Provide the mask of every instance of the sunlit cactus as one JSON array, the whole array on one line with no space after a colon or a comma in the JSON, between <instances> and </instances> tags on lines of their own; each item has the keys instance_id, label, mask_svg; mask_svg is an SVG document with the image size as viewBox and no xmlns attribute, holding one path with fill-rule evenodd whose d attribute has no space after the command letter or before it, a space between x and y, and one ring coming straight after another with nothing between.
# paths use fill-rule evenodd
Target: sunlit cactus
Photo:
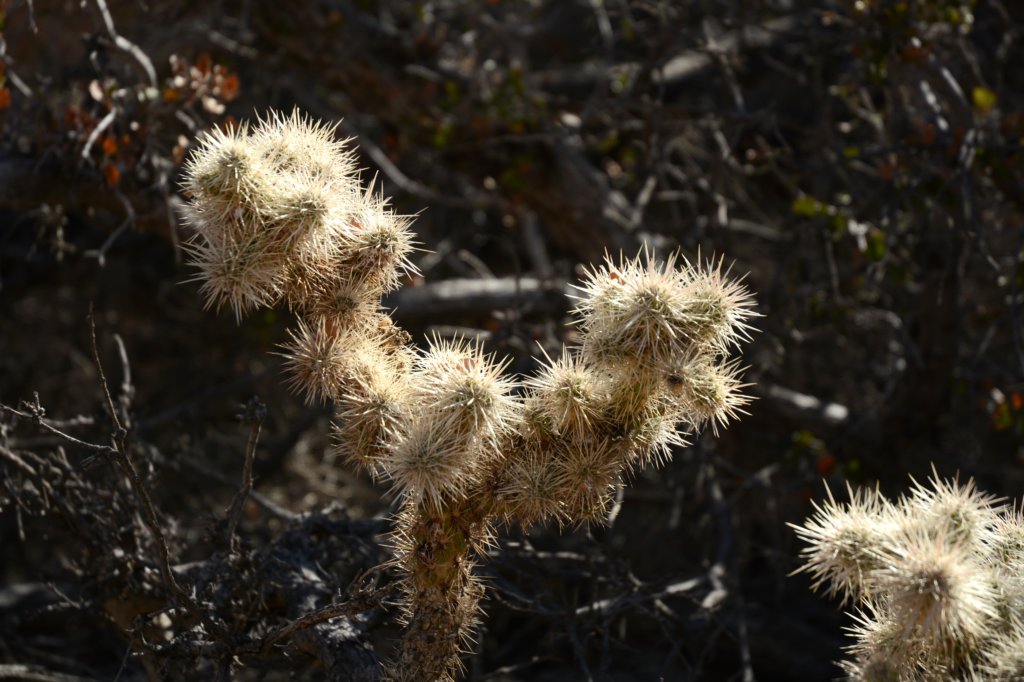
<instances>
[{"instance_id":1,"label":"sunlit cactus","mask_svg":"<svg viewBox=\"0 0 1024 682\"><path fill-rule=\"evenodd\" d=\"M633 258L608 259L585 274L577 308L581 343L546 361L536 375L519 382L506 374L507 363L485 353L479 343L436 339L418 353L380 307L380 297L414 270L408 217L395 215L375 191L362 188L349 146L334 139L334 129L301 117L273 114L253 126L208 135L186 167L185 187L191 197L189 220L196 232L189 247L207 307L230 307L238 318L258 307L286 303L299 319L283 348L289 385L309 402L333 401L337 409L334 445L347 462L388 483L403 500L393 535L394 563L400 573L406 633L385 673L394 680L449 680L459 674L461 654L475 632L483 589L474 567L501 523L601 523L628 473L666 461L685 435L711 423L713 430L737 417L748 401L729 351L746 338L753 312L751 295L713 263L692 265L672 254L663 261L645 250Z\"/></svg>"},{"instance_id":2,"label":"sunlit cactus","mask_svg":"<svg viewBox=\"0 0 1024 682\"><path fill-rule=\"evenodd\" d=\"M908 495L892 503L875 490L850 491L850 502L838 504L829 491L828 498L802 526L793 526L806 544L802 569L814 578L814 587L858 604L854 627L850 629L855 641L848 649L853 658L840 664L850 680L1018 680L1024 673L1024 565L1019 554L1024 531L1023 516L978 491L972 482L942 481L935 475L928 486L916 483Z\"/></svg>"},{"instance_id":3,"label":"sunlit cactus","mask_svg":"<svg viewBox=\"0 0 1024 682\"><path fill-rule=\"evenodd\" d=\"M372 189L362 190L347 142L334 140L333 130L294 113L288 118L274 113L251 130L248 126L207 134L187 164L184 188L192 197L187 216L198 236L188 244L207 305L217 309L228 305L239 318L257 307L273 305L283 298L293 307L328 312L339 303L339 314L360 308L397 284L402 272L413 268L407 257L413 248L407 217L395 215Z\"/></svg>"}]
</instances>

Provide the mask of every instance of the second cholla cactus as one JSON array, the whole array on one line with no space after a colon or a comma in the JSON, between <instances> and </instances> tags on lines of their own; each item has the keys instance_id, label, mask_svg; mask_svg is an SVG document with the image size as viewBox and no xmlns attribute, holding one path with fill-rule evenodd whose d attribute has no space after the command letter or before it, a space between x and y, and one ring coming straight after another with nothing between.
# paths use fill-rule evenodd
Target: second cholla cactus
<instances>
[{"instance_id":1,"label":"second cholla cactus","mask_svg":"<svg viewBox=\"0 0 1024 682\"><path fill-rule=\"evenodd\" d=\"M483 590L473 568L500 522L602 522L624 475L667 459L686 434L709 423L716 429L738 415L747 401L729 351L746 337L753 306L748 292L717 265L680 263L673 255L661 262L646 251L632 259L610 259L586 273L577 305L582 343L547 361L537 375L519 383L505 374L505 365L474 342L434 340L425 352L413 351L406 336L380 309L379 298L412 269L408 220L391 212L383 199L362 188L347 145L333 138L333 130L295 115L272 115L254 127L208 135L187 166L186 190L193 196L188 215L197 234L189 246L208 307L229 307L238 315L283 301L297 313L298 323L285 347L291 386L311 401L331 399L336 406L335 437L338 450L353 464L390 483L404 501L394 532L395 563L400 571L406 632L387 670L393 679L446 680L458 673L462 648L473 634Z\"/></svg>"},{"instance_id":2,"label":"second cholla cactus","mask_svg":"<svg viewBox=\"0 0 1024 682\"><path fill-rule=\"evenodd\" d=\"M857 604L856 625L851 629L856 642L848 648L854 659L841 664L851 680L877 681L1004 680L1024 680L1024 520L1020 513L977 491L972 482L965 484L933 478L928 486L916 485L908 495L892 503L876 490L850 491L850 502L837 504L832 494L796 532L808 543L802 554L806 562L802 569L814 578L814 586Z\"/></svg>"}]
</instances>

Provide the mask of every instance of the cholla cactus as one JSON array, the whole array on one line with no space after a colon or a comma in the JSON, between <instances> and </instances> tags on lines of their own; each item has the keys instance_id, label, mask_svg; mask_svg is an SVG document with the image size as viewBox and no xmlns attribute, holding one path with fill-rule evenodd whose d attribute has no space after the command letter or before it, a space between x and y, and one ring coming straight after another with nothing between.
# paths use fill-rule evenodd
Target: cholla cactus
<instances>
[{"instance_id":1,"label":"cholla cactus","mask_svg":"<svg viewBox=\"0 0 1024 682\"><path fill-rule=\"evenodd\" d=\"M803 570L815 578L814 587L857 603L856 624L851 630L856 642L847 648L854 658L841 664L851 680L1016 680L1024 678L1024 518L995 499L978 492L972 481L964 485L933 476L929 486L915 484L910 494L892 503L875 490L850 491L850 502L838 504L829 490L828 498L802 526L793 526L806 543Z\"/></svg>"},{"instance_id":2,"label":"cholla cactus","mask_svg":"<svg viewBox=\"0 0 1024 682\"><path fill-rule=\"evenodd\" d=\"M385 201L361 187L347 145L333 139L333 129L293 116L272 115L254 128L209 134L188 163L185 186L192 198L188 216L197 233L189 246L208 307L230 307L238 317L255 308L285 302L300 319L285 348L290 385L310 401L333 400L338 409L335 430L336 447L349 462L390 483L404 502L393 537L395 563L401 574L407 630L387 671L392 679L448 680L459 672L461 651L473 634L483 590L473 567L501 521L528 524L552 519L560 524L604 521L613 494L628 473L665 460L688 432L709 423L715 428L736 417L746 403L736 364L725 360L730 349L746 337L752 302L744 287L729 280L719 264L678 264L675 256L661 262L645 251L634 259L611 260L587 273L577 307L583 343L547 363L536 376L520 384L505 375L506 363L486 354L478 343L434 340L425 352L413 352L406 336L379 309L379 297L413 269L407 219L390 211Z\"/></svg>"}]
</instances>

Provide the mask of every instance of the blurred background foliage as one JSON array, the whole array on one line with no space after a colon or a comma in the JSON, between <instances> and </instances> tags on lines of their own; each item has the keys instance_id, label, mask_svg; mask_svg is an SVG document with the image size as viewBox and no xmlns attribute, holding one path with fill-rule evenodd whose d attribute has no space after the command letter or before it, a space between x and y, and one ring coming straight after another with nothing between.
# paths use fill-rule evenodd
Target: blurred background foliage
<instances>
[{"instance_id":1,"label":"blurred background foliage","mask_svg":"<svg viewBox=\"0 0 1024 682\"><path fill-rule=\"evenodd\" d=\"M573 340L564 290L586 263L648 244L664 255L678 248L691 258L723 257L758 297L759 331L744 358L756 403L720 438L698 437L665 468L638 476L609 528L513 530L487 568L495 596L467 675L472 679L828 679L843 639L836 604L808 593L806 578L786 576L797 566L797 542L785 523L803 520L822 483L874 484L898 495L910 474L973 475L988 492L1019 498L1024 480L1024 12L1018 3L997 1L613 0L199 2L150 0L12 2L0 1L0 402L13 407L37 393L48 414L102 438L107 424L88 342L87 312L94 307L103 351L116 367L112 333L123 338L131 364L133 430L183 562L211 552L209 526L231 500L248 431L234 419L239 405L257 392L269 408L256 465L256 490L294 514L326 508L359 520L388 512L387 490L340 468L329 453L327 408L307 407L281 387L276 344L284 342L285 311L262 312L242 323L203 311L180 248L191 232L180 220L180 165L202 130L295 106L357 138L361 163L401 211L416 215L421 275L388 302L416 339L432 331L476 334L527 373L539 352ZM124 654L133 638L101 605L117 581L74 566L75 542L58 522L17 503L20 480L6 468L7 492L0 510L0 659L105 679L174 672L173 650L145 666ZM12 596L25 581L103 585L70 600L79 622L106 618L102 627L70 634ZM285 523L253 509L242 521L250 543L270 543ZM24 448L54 447L8 413L0 429ZM291 672L301 680L333 676L323 662L302 659Z\"/></svg>"}]
</instances>

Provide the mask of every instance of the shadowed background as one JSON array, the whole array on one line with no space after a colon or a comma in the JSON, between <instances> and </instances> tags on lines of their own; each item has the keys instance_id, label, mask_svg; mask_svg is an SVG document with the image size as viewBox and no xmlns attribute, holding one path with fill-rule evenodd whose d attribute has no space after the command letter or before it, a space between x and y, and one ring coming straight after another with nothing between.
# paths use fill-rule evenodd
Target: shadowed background
<instances>
[{"instance_id":1,"label":"shadowed background","mask_svg":"<svg viewBox=\"0 0 1024 682\"><path fill-rule=\"evenodd\" d=\"M1024 219L1021 13L1013 3L986 2L425 2L4 2L0 114L0 404L0 601L0 672L36 679L369 679L398 631L385 601L285 633L305 613L388 586L387 572L358 577L387 558L388 490L344 469L329 453L329 408L307 407L282 387L277 344L286 341L287 311L259 312L238 325L229 313L204 312L182 252L180 165L201 130L296 106L357 138L360 161L401 212L416 214L421 276L387 299L396 320L420 340L430 332L475 334L526 374L539 354L573 341L568 297L581 265L647 244L664 254L680 247L689 258L723 256L758 298L759 330L743 359L756 403L718 439L706 434L627 488L608 528L511 530L484 568L491 587L485 623L466 668L469 679L776 680L833 678L847 619L796 575L799 546L785 522L799 523L829 483L874 484L893 495L930 471L975 477L988 493L1020 497L1024 438ZM44 426L107 447L113 424L91 347L89 309L114 406L157 518L175 574L232 634L217 638L161 578L160 546L135 489L110 452L74 443ZM237 549L225 538L251 432L258 421L253 492L239 509ZM266 417L237 417L254 394L266 405Z\"/></svg>"}]
</instances>

